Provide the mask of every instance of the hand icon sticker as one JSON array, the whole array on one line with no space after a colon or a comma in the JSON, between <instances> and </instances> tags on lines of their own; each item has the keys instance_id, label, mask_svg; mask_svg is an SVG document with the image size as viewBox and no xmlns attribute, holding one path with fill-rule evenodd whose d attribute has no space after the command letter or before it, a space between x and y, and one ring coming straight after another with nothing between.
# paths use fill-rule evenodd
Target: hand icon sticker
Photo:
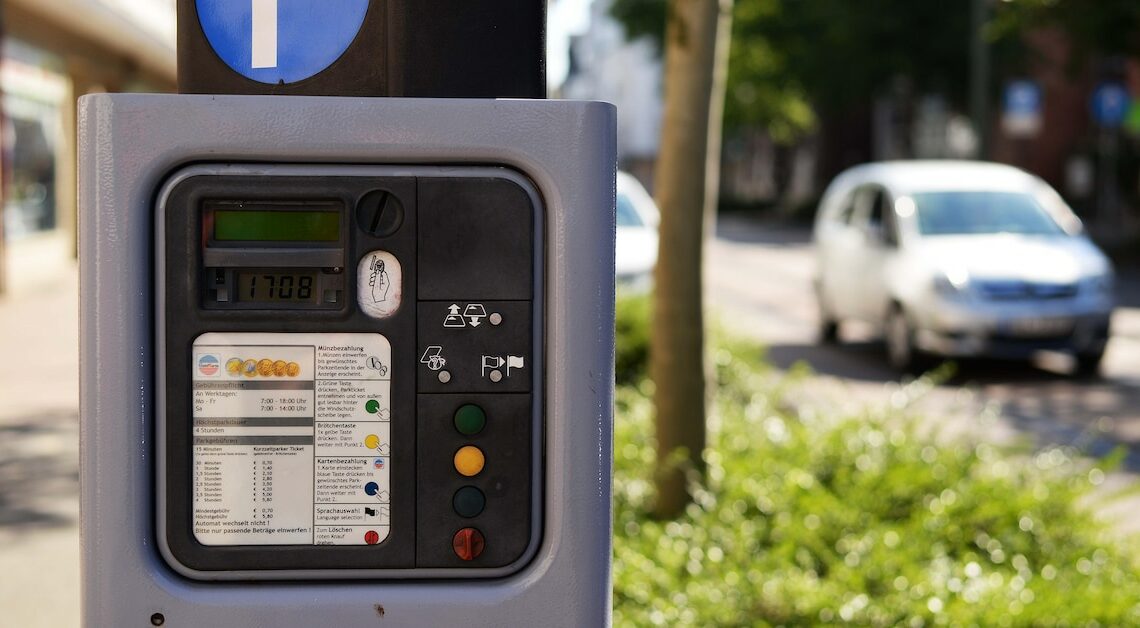
<instances>
[{"instance_id":1,"label":"hand icon sticker","mask_svg":"<svg viewBox=\"0 0 1140 628\"><path fill-rule=\"evenodd\" d=\"M367 254L359 261L357 279L357 301L362 311L374 318L388 318L399 308L402 297L402 272L400 263L393 254L386 251L378 250Z\"/></svg>"},{"instance_id":2,"label":"hand icon sticker","mask_svg":"<svg viewBox=\"0 0 1140 628\"><path fill-rule=\"evenodd\" d=\"M385 301L390 287L390 279L386 270L384 261L374 254L371 259L370 267L371 273L369 280L373 302L378 303Z\"/></svg>"}]
</instances>

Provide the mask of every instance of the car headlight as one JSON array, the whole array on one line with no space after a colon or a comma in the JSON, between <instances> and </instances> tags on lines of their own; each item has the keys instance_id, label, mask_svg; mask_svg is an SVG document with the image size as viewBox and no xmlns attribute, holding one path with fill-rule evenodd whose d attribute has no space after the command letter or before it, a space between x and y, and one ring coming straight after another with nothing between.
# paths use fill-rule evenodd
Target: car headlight
<instances>
[{"instance_id":1,"label":"car headlight","mask_svg":"<svg viewBox=\"0 0 1140 628\"><path fill-rule=\"evenodd\" d=\"M968 274L963 270L954 270L935 275L933 283L934 291L941 296L950 299L959 299L967 297L969 294L970 283Z\"/></svg>"}]
</instances>

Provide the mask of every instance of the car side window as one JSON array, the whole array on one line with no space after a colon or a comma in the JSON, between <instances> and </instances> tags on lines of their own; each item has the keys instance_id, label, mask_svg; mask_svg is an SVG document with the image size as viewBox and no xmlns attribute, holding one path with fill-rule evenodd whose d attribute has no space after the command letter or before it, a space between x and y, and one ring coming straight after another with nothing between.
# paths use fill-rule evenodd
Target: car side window
<instances>
[{"instance_id":1,"label":"car side window","mask_svg":"<svg viewBox=\"0 0 1140 628\"><path fill-rule=\"evenodd\" d=\"M862 229L869 235L874 234L884 244L891 247L897 246L898 236L896 221L894 220L893 203L889 194L885 189L877 185L867 185L857 190L854 206L855 210L855 224Z\"/></svg>"},{"instance_id":2,"label":"car side window","mask_svg":"<svg viewBox=\"0 0 1140 628\"><path fill-rule=\"evenodd\" d=\"M872 204L875 199L874 195L877 189L875 186L865 185L855 190L853 196L851 224L856 227L865 230L871 223L874 206Z\"/></svg>"},{"instance_id":3,"label":"car side window","mask_svg":"<svg viewBox=\"0 0 1140 628\"><path fill-rule=\"evenodd\" d=\"M897 246L898 242L897 220L893 208L893 203L889 194L885 189L876 187L873 192L871 209L869 221L869 227L881 235L883 243L892 247Z\"/></svg>"},{"instance_id":4,"label":"car side window","mask_svg":"<svg viewBox=\"0 0 1140 628\"><path fill-rule=\"evenodd\" d=\"M852 191L847 193L841 202L841 208L836 218L836 222L840 224L849 225L852 221L853 214L854 216L856 192Z\"/></svg>"}]
</instances>

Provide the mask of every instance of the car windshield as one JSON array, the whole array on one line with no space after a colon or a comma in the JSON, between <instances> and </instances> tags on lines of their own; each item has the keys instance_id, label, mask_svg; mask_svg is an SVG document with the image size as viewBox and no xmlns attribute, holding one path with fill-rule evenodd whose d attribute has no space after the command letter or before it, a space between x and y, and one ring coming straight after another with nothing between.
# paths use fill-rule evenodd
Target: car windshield
<instances>
[{"instance_id":1,"label":"car windshield","mask_svg":"<svg viewBox=\"0 0 1140 628\"><path fill-rule=\"evenodd\" d=\"M634 207L632 201L626 196L618 193L617 197L616 210L617 226L622 227L637 227L644 226L644 223Z\"/></svg>"},{"instance_id":2,"label":"car windshield","mask_svg":"<svg viewBox=\"0 0 1140 628\"><path fill-rule=\"evenodd\" d=\"M950 191L918 193L912 195L916 207L919 232L926 236L1011 233L1029 235L1061 235L1065 233L1033 196L1025 193L989 191Z\"/></svg>"}]
</instances>

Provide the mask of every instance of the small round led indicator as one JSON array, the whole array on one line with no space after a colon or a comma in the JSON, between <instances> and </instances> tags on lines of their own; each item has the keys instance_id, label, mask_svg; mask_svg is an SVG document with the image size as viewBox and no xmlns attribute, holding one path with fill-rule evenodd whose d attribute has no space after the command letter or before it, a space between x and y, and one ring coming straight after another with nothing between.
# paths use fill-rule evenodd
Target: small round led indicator
<instances>
[{"instance_id":1,"label":"small round led indicator","mask_svg":"<svg viewBox=\"0 0 1140 628\"><path fill-rule=\"evenodd\" d=\"M483 470L485 463L485 458L483 452L477 447L469 445L459 449L454 456L454 465L456 470L462 475L468 477L472 477L478 474Z\"/></svg>"},{"instance_id":2,"label":"small round led indicator","mask_svg":"<svg viewBox=\"0 0 1140 628\"><path fill-rule=\"evenodd\" d=\"M454 424L458 432L467 436L471 436L480 433L486 424L486 414L480 406L473 404L465 404L456 411L454 417Z\"/></svg>"},{"instance_id":3,"label":"small round led indicator","mask_svg":"<svg viewBox=\"0 0 1140 628\"><path fill-rule=\"evenodd\" d=\"M376 414L380 408L380 403L376 400L372 399L367 401L365 405L366 411L371 414Z\"/></svg>"},{"instance_id":4,"label":"small round led indicator","mask_svg":"<svg viewBox=\"0 0 1140 628\"><path fill-rule=\"evenodd\" d=\"M473 486L464 486L457 491L453 497L453 508L457 514L462 517L469 518L477 516L484 510L486 503L486 498L482 491Z\"/></svg>"},{"instance_id":5,"label":"small round led indicator","mask_svg":"<svg viewBox=\"0 0 1140 628\"><path fill-rule=\"evenodd\" d=\"M453 549L458 557L466 561L473 560L483 553L485 546L485 540L481 532L473 528L463 528L456 533L452 540Z\"/></svg>"}]
</instances>

